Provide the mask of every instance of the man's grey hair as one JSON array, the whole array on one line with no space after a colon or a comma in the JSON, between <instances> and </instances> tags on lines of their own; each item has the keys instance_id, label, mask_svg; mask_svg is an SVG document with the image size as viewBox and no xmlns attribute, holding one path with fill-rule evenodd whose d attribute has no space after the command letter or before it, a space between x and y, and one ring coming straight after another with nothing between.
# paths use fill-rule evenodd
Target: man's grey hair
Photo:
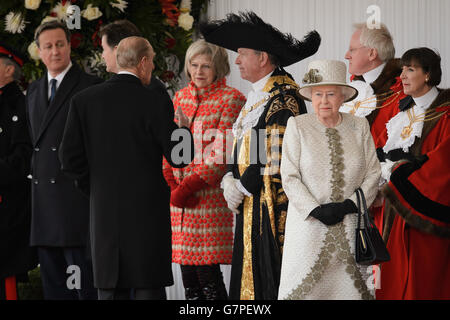
<instances>
[{"instance_id":1,"label":"man's grey hair","mask_svg":"<svg viewBox=\"0 0 450 320\"><path fill-rule=\"evenodd\" d=\"M361 30L360 43L364 46L376 49L379 57L383 62L387 62L395 57L395 48L393 43L393 39L390 33L385 24L381 23L379 28L369 29L366 23L354 23L353 26L355 30Z\"/></svg>"},{"instance_id":2,"label":"man's grey hair","mask_svg":"<svg viewBox=\"0 0 450 320\"><path fill-rule=\"evenodd\" d=\"M22 75L21 69L19 65L13 60L6 57L0 57L0 58L5 66L13 66L14 68L13 78L15 81L19 81Z\"/></svg>"},{"instance_id":3,"label":"man's grey hair","mask_svg":"<svg viewBox=\"0 0 450 320\"><path fill-rule=\"evenodd\" d=\"M278 58L274 55L267 52L266 52L268 56L269 61L272 65L272 66L276 68L280 66L280 63ZM262 51L256 50L254 49L255 54L260 55L266 51Z\"/></svg>"},{"instance_id":4,"label":"man's grey hair","mask_svg":"<svg viewBox=\"0 0 450 320\"><path fill-rule=\"evenodd\" d=\"M126 69L135 68L139 63L144 56L150 57L153 50L148 40L142 37L132 36L133 37L128 37L121 40L117 48L116 56L117 64L119 68Z\"/></svg>"}]
</instances>

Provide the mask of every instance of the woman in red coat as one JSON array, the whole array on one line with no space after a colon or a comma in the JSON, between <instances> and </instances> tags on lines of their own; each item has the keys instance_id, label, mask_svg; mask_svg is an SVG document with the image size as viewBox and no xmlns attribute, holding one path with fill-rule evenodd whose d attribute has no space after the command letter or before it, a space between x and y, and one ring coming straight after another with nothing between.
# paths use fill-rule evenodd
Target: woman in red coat
<instances>
[{"instance_id":1,"label":"woman in red coat","mask_svg":"<svg viewBox=\"0 0 450 320\"><path fill-rule=\"evenodd\" d=\"M233 216L227 205L219 185L226 170L227 151L232 149L226 142L232 142L232 138L225 139L245 102L245 97L237 90L226 85L225 77L230 71L226 50L199 39L188 48L185 60L185 71L190 81L189 85L176 93L173 102L175 109L180 108L190 119L190 128L194 135L195 153L194 161L188 166L182 169L174 169L164 162L164 175L171 189L172 253L172 261L181 265L181 271L187 299L226 299L227 295L219 264L230 264L232 257L233 231Z\"/></svg>"},{"instance_id":2,"label":"woman in red coat","mask_svg":"<svg viewBox=\"0 0 450 320\"><path fill-rule=\"evenodd\" d=\"M441 80L440 56L428 48L415 48L407 51L402 57L403 67L401 78L406 98L400 100L398 113L386 124L386 130L379 138L377 145L384 145L377 151L382 167L382 176L387 181L382 191L385 198L385 204L377 225L382 232L392 259L381 266L380 281L377 285L378 289L376 293L377 299L450 299L450 155L450 89L444 90L436 88Z\"/></svg>"}]
</instances>

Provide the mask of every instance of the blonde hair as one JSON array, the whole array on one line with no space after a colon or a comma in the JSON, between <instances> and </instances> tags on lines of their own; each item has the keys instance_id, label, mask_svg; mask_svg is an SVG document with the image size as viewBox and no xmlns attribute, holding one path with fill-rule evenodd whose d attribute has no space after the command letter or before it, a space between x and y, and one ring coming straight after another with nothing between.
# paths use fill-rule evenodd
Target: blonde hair
<instances>
[{"instance_id":1,"label":"blonde hair","mask_svg":"<svg viewBox=\"0 0 450 320\"><path fill-rule=\"evenodd\" d=\"M216 77L216 79L214 80L221 79L226 76L230 73L230 68L227 51L223 48L207 42L203 39L199 39L191 44L188 49L185 56L184 71L187 77L190 79L190 75L188 69L189 64L194 57L198 55L206 55L210 57L212 62Z\"/></svg>"},{"instance_id":2,"label":"blonde hair","mask_svg":"<svg viewBox=\"0 0 450 320\"><path fill-rule=\"evenodd\" d=\"M150 57L153 49L148 40L142 37L132 36L133 37L128 37L121 40L117 48L116 56L117 64L119 68L126 69L135 68L139 63L144 56Z\"/></svg>"},{"instance_id":3,"label":"blonde hair","mask_svg":"<svg viewBox=\"0 0 450 320\"><path fill-rule=\"evenodd\" d=\"M360 43L364 46L376 49L379 57L383 62L393 59L395 56L395 48L393 43L393 39L390 33L385 24L381 23L379 28L369 29L366 23L357 23L352 26L357 30L361 30L360 39Z\"/></svg>"}]
</instances>

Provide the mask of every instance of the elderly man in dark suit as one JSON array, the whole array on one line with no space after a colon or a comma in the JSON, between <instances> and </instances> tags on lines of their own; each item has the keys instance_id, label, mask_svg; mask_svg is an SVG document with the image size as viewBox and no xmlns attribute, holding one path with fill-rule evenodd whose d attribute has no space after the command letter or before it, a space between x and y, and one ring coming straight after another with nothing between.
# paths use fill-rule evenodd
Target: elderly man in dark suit
<instances>
[{"instance_id":1,"label":"elderly man in dark suit","mask_svg":"<svg viewBox=\"0 0 450 320\"><path fill-rule=\"evenodd\" d=\"M135 299L165 299L165 287L173 284L171 265L171 231L169 206L170 192L162 173L162 156L166 157L174 167L183 167L193 160L193 139L189 129L189 120L184 114L177 112L179 129L173 120L174 116L170 98L161 91L147 89L142 85L148 85L152 74L154 52L148 41L140 37L127 37L120 42L117 51L118 73L106 82L83 91L73 98L65 131L59 154L64 172L73 178L84 192L90 195L91 238L95 287L99 288L99 299L129 299L130 289L135 288ZM176 141L179 136L184 137L180 143Z\"/></svg>"},{"instance_id":2,"label":"elderly man in dark suit","mask_svg":"<svg viewBox=\"0 0 450 320\"><path fill-rule=\"evenodd\" d=\"M70 34L65 24L55 21L40 25L35 32L35 38L41 59L46 66L48 72L29 86L27 93L27 111L33 147L32 164L32 212L31 245L38 248L45 299L96 299L96 293L92 281L92 264L89 257L89 252L86 248L88 238L89 204L88 200L61 171L61 165L58 158L58 152L68 113L70 100L74 94L96 83L100 83L101 79L85 74L70 58Z\"/></svg>"}]
</instances>

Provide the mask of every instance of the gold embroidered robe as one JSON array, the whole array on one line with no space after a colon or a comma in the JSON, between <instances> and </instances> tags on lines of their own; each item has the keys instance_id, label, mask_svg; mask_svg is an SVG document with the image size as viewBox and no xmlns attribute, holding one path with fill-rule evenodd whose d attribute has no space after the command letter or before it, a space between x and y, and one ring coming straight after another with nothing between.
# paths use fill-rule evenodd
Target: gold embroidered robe
<instances>
[{"instance_id":1,"label":"gold embroidered robe","mask_svg":"<svg viewBox=\"0 0 450 320\"><path fill-rule=\"evenodd\" d=\"M276 299L278 290L284 234L284 228L286 217L288 201L281 184L280 166L282 142L287 121L290 117L306 112L306 106L297 93L298 86L286 72L277 69L268 80L263 90L269 94L264 110L253 128L247 130L240 139L235 139L233 154L233 162L228 167L228 171L233 173L234 178L240 179L242 186L253 195L245 197L239 209L241 213L236 216L236 224L232 265L230 289L230 298L245 300Z\"/></svg>"}]
</instances>

